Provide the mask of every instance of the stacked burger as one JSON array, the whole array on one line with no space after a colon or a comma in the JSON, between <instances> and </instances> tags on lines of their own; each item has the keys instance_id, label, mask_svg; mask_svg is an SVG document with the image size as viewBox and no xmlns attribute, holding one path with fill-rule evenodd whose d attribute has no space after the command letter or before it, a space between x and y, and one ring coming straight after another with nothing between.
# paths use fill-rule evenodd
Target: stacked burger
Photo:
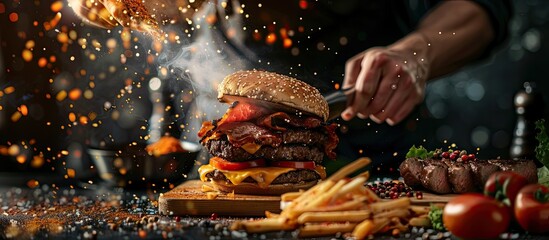
<instances>
[{"instance_id":1,"label":"stacked burger","mask_svg":"<svg viewBox=\"0 0 549 240\"><path fill-rule=\"evenodd\" d=\"M221 119L204 122L198 134L201 139L201 143L213 156L208 164L200 167L199 172L201 180L209 183L219 191L261 195L276 195L291 191L308 188L314 185L327 174L321 164L325 156L332 159L336 158L334 150L338 143L338 139L335 133L336 124L326 124L328 113L327 103L317 89L299 80L286 76L269 72L253 70L251 71L240 71L226 77L218 87L218 100L231 104L230 108Z\"/></svg>"}]
</instances>

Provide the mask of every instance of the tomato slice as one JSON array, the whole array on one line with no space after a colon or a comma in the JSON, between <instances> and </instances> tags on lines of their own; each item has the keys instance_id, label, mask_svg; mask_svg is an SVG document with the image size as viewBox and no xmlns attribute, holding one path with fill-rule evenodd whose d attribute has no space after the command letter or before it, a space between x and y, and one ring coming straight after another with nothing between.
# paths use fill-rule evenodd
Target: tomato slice
<instances>
[{"instance_id":1,"label":"tomato slice","mask_svg":"<svg viewBox=\"0 0 549 240\"><path fill-rule=\"evenodd\" d=\"M235 106L229 109L225 114L224 118L220 121L218 126L225 121L227 123L232 122L237 122L246 121L257 118L268 113L270 111L263 107L249 103L245 102L238 102Z\"/></svg>"},{"instance_id":2,"label":"tomato slice","mask_svg":"<svg viewBox=\"0 0 549 240\"><path fill-rule=\"evenodd\" d=\"M316 166L315 162L313 161L298 162L296 161L273 161L271 164L271 166L276 167L293 168L300 169L309 169L314 170Z\"/></svg>"},{"instance_id":3,"label":"tomato slice","mask_svg":"<svg viewBox=\"0 0 549 240\"><path fill-rule=\"evenodd\" d=\"M249 161L241 162L231 162L219 157L214 157L210 159L210 164L214 166L216 168L220 170L226 170L231 171L247 169L247 168L262 167L266 165L265 160L263 159L258 159Z\"/></svg>"}]
</instances>

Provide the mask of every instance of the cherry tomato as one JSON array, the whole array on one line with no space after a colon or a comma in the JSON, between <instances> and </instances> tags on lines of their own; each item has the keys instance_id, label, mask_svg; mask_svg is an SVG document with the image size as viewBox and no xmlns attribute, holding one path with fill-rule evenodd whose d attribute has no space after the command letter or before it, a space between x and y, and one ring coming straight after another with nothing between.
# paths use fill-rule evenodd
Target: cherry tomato
<instances>
[{"instance_id":1,"label":"cherry tomato","mask_svg":"<svg viewBox=\"0 0 549 240\"><path fill-rule=\"evenodd\" d=\"M540 184L531 184L522 188L516 197L515 216L518 222L524 230L534 233L549 233L549 188Z\"/></svg>"},{"instance_id":2,"label":"cherry tomato","mask_svg":"<svg viewBox=\"0 0 549 240\"><path fill-rule=\"evenodd\" d=\"M227 170L231 171L247 169L247 168L262 167L266 165L266 163L264 159L259 159L250 161L240 162L231 162L219 157L214 157L210 159L210 164L214 166L216 168L222 170Z\"/></svg>"},{"instance_id":3,"label":"cherry tomato","mask_svg":"<svg viewBox=\"0 0 549 240\"><path fill-rule=\"evenodd\" d=\"M517 195L521 188L528 184L526 178L513 172L507 171L501 172L496 172L491 175L488 179L485 185L484 190L484 194L504 203L508 206L513 207Z\"/></svg>"},{"instance_id":4,"label":"cherry tomato","mask_svg":"<svg viewBox=\"0 0 549 240\"><path fill-rule=\"evenodd\" d=\"M510 213L505 205L493 199L481 194L475 194L471 193L458 196L450 200L446 205L443 212L443 222L446 228L456 236L460 238L473 239L489 239L496 238L502 233L506 231L510 223Z\"/></svg>"},{"instance_id":5,"label":"cherry tomato","mask_svg":"<svg viewBox=\"0 0 549 240\"><path fill-rule=\"evenodd\" d=\"M299 162L295 161L275 161L271 163L271 166L276 167L292 168L303 169L315 169L316 165L314 161Z\"/></svg>"}]
</instances>

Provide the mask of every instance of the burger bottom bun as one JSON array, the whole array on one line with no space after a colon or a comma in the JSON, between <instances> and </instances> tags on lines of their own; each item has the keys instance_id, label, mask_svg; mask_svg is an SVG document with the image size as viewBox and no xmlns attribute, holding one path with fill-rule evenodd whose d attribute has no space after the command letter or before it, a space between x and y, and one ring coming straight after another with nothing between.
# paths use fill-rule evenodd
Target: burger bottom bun
<instances>
[{"instance_id":1,"label":"burger bottom bun","mask_svg":"<svg viewBox=\"0 0 549 240\"><path fill-rule=\"evenodd\" d=\"M229 193L233 192L237 194L260 195L280 195L284 193L291 192L295 192L301 189L305 190L310 188L318 183L318 180L307 182L298 183L276 184L269 185L267 188L262 188L258 185L254 183L243 182L237 185L220 180L211 180L210 183L217 191L225 192Z\"/></svg>"}]
</instances>

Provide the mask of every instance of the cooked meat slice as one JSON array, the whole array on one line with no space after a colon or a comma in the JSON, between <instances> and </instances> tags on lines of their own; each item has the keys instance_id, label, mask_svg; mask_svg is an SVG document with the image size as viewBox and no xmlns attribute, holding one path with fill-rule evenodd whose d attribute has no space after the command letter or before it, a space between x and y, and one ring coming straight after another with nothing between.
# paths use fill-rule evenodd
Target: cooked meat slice
<instances>
[{"instance_id":1,"label":"cooked meat slice","mask_svg":"<svg viewBox=\"0 0 549 240\"><path fill-rule=\"evenodd\" d=\"M477 190L475 184L475 180L473 172L469 164L456 162L452 162L448 169L448 179L454 193L459 193L476 192Z\"/></svg>"},{"instance_id":2,"label":"cooked meat slice","mask_svg":"<svg viewBox=\"0 0 549 240\"><path fill-rule=\"evenodd\" d=\"M420 179L422 178L421 173L424 167L423 165L423 161L419 159L415 158L408 158L402 162L399 167L400 173L401 175L404 179L405 184L406 184L411 187L415 187L423 185L422 184Z\"/></svg>"},{"instance_id":3,"label":"cooked meat slice","mask_svg":"<svg viewBox=\"0 0 549 240\"><path fill-rule=\"evenodd\" d=\"M443 194L451 193L452 191L451 187L448 181L448 166L444 163L438 160L424 160L424 168L421 174L422 178L421 179L423 187L432 191L436 193Z\"/></svg>"},{"instance_id":4,"label":"cooked meat slice","mask_svg":"<svg viewBox=\"0 0 549 240\"><path fill-rule=\"evenodd\" d=\"M475 179L475 184L478 189L484 189L484 186L486 182L492 173L496 172L501 170L500 169L497 165L490 164L488 161L484 160L477 160L479 161L475 161L469 162L469 164L473 173L474 181Z\"/></svg>"},{"instance_id":5,"label":"cooked meat slice","mask_svg":"<svg viewBox=\"0 0 549 240\"><path fill-rule=\"evenodd\" d=\"M529 183L538 183L537 168L533 160L488 160L488 162L501 168L502 171L511 171L516 173L526 178Z\"/></svg>"},{"instance_id":6,"label":"cooked meat slice","mask_svg":"<svg viewBox=\"0 0 549 240\"><path fill-rule=\"evenodd\" d=\"M263 158L274 161L314 161L319 164L321 164L324 156L324 152L315 147L311 147L299 145L282 145L276 148L267 146L263 146L256 152L252 154L239 147L234 147L226 140L210 140L205 143L206 147L212 155L223 158L229 161L239 162L240 161L245 161L258 158Z\"/></svg>"},{"instance_id":7,"label":"cooked meat slice","mask_svg":"<svg viewBox=\"0 0 549 240\"><path fill-rule=\"evenodd\" d=\"M296 170L285 173L278 176L271 184L276 184L295 183L315 181L320 179L320 176L315 171L306 169L296 169ZM206 175L207 178L216 180L229 181L222 172L218 170L214 170L214 171L207 174ZM248 176L243 182L256 182L255 180Z\"/></svg>"}]
</instances>

